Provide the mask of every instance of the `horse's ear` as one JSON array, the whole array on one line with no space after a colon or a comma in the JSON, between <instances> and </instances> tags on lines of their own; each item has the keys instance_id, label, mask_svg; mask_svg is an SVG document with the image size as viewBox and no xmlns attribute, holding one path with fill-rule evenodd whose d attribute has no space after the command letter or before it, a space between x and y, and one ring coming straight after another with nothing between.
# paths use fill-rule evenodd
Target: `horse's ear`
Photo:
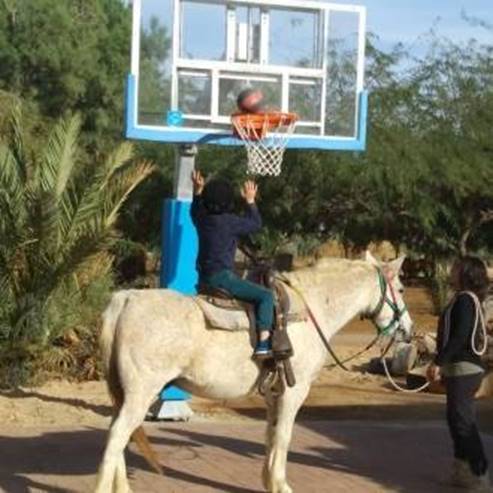
<instances>
[{"instance_id":1,"label":"horse's ear","mask_svg":"<svg viewBox=\"0 0 493 493\"><path fill-rule=\"evenodd\" d=\"M371 264L378 267L380 266L380 262L373 256L369 250L366 250L365 255L365 260Z\"/></svg>"},{"instance_id":2,"label":"horse's ear","mask_svg":"<svg viewBox=\"0 0 493 493\"><path fill-rule=\"evenodd\" d=\"M401 256L387 264L388 269L395 275L398 276L401 270L404 261L406 257L406 255L401 255Z\"/></svg>"}]
</instances>

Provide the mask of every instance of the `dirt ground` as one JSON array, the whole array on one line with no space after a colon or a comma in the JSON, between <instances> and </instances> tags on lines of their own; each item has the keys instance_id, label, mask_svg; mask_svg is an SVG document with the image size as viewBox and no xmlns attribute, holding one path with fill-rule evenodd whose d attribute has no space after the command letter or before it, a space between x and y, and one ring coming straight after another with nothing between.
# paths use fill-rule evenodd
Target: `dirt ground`
<instances>
[{"instance_id":1,"label":"dirt ground","mask_svg":"<svg viewBox=\"0 0 493 493\"><path fill-rule=\"evenodd\" d=\"M104 382L72 383L55 380L39 388L20 389L14 392L0 394L0 448L2 455L10 457L0 465L0 491L17 492L46 491L50 492L73 491L87 491L97 467L97 458L101 455L111 410ZM404 394L394 391L384 378L359 371L348 373L328 365L315 383L298 419L299 426L304 430L297 443L298 453L307 453L306 446L316 450L317 439L309 430L324 428L333 436L337 422L355 441L354 428L362 437L366 433L372 443L385 436L381 430L383 425L397 427L409 441L410 447L414 442L412 430L418 428L423 432L422 444L425 448L427 431L438 436L435 445L442 455L447 449L447 437L443 424L444 396L426 393ZM236 430L245 437L227 452L241 455L243 441L255 442L255 451L261 448L264 410L261 398L253 396L239 401L211 401L193 398L191 402L195 415L191 423L194 433L234 435ZM319 477L319 481L333 481L336 486L332 491L424 491L449 491L439 486L428 489L422 484L403 489L380 482L363 482L357 472L351 475L351 480L341 480L346 477L320 463L320 470L314 471L310 478ZM169 491L183 492L234 491L242 493L249 491L262 491L259 483L253 489L225 486L221 470L205 485L186 476L185 470L191 466L184 463L182 472L172 475L181 486L169 486L175 483L161 483ZM345 357L364 347L374 335L374 328L367 322L355 321L334 338L334 347L341 358ZM431 314L431 302L424 289L410 288L407 294L408 305L419 332L435 331L436 318ZM151 473L147 472L141 459L133 458L136 491L165 491L161 488L155 489ZM493 433L493 400L486 399L479 402L479 412L483 432ZM92 457L82 461L85 465L80 469L68 468L64 461L64 449L69 454L87 453ZM161 456L173 457L171 430L166 430L168 441L162 448ZM354 369L361 369L372 355L368 353L353 362ZM177 449L191 461L195 456L192 449L184 447ZM152 437L156 432L162 443L163 436L158 433L157 423L148 423ZM330 491L321 485L320 489L298 488L296 492ZM175 429L183 436L190 428L185 424ZM255 455L255 468L260 467L261 452ZM240 460L221 456L215 460L231 460L234 465ZM304 485L303 480L295 474L294 481ZM208 441L205 437L201 446L208 447ZM307 472L300 469L301 478ZM343 432L338 430L339 441ZM490 449L493 453L493 436Z\"/></svg>"}]
</instances>

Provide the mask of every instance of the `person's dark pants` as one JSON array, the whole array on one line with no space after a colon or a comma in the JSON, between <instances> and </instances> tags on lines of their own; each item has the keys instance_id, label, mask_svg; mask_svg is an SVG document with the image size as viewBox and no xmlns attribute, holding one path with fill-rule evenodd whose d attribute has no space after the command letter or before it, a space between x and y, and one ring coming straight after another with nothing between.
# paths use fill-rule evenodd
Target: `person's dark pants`
<instances>
[{"instance_id":1,"label":"person's dark pants","mask_svg":"<svg viewBox=\"0 0 493 493\"><path fill-rule=\"evenodd\" d=\"M485 454L481 438L476 423L474 396L480 386L483 374L479 373L477 374L454 377L444 377L447 396L447 420L454 447L454 454L455 458L469 463L472 473L478 476L482 475L488 470L488 463Z\"/></svg>"},{"instance_id":2,"label":"person's dark pants","mask_svg":"<svg viewBox=\"0 0 493 493\"><path fill-rule=\"evenodd\" d=\"M256 318L257 330L261 331L268 330L272 330L274 309L274 300L273 293L268 289L262 286L243 279L239 277L229 270L224 270L202 279L204 282L212 287L222 289L228 292L234 297L240 300L246 301L254 304L256 308Z\"/></svg>"}]
</instances>

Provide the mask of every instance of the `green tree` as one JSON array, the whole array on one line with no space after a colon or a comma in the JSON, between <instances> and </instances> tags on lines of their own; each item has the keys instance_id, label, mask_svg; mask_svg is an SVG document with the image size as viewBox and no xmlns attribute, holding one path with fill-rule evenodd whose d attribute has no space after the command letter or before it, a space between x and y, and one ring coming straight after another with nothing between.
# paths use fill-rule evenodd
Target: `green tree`
<instances>
[{"instance_id":1,"label":"green tree","mask_svg":"<svg viewBox=\"0 0 493 493\"><path fill-rule=\"evenodd\" d=\"M435 213L429 234L430 240L432 235L441 243L437 245L444 254L452 252L466 253L470 248L475 249L481 242L481 234L487 224L493 220L493 169L491 165L493 154L493 118L491 111L493 100L493 46L481 46L473 41L464 46L445 41L435 41L429 56L417 69L414 76L421 87L415 103L420 109L420 121L422 138L421 155L429 170L427 189L435 204Z\"/></svg>"},{"instance_id":2,"label":"green tree","mask_svg":"<svg viewBox=\"0 0 493 493\"><path fill-rule=\"evenodd\" d=\"M84 137L100 145L121 135L123 124L123 99L125 75L127 71L130 46L130 11L121 0L39 0L32 2L17 0L6 0L0 3L0 88L15 94L25 100L35 103L38 112L44 117L56 119L66 111L80 111L83 119Z\"/></svg>"}]
</instances>

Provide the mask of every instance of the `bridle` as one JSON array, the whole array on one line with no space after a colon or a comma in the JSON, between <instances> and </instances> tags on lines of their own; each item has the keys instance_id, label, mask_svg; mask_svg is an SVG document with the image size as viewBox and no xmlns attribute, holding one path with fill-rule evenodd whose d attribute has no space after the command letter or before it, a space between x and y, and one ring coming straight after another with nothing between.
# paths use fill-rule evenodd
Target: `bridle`
<instances>
[{"instance_id":1,"label":"bridle","mask_svg":"<svg viewBox=\"0 0 493 493\"><path fill-rule=\"evenodd\" d=\"M401 327L401 318L408 310L407 306L399 307L394 289L381 268L376 267L380 290L380 297L375 309L360 318L371 320L377 330L377 336L363 349L342 361L339 359L321 331L313 317L311 317L325 346L335 361L337 365L347 371L349 371L344 364L360 356L370 350L373 346L379 342L381 338L393 334L388 345L381 351L381 358L384 358L386 354L394 343L398 331L405 331ZM393 315L392 319L384 328L378 324L377 319L383 309L387 305L392 309ZM397 330L392 334L392 330L397 323ZM390 291L390 297L386 294Z\"/></svg>"},{"instance_id":2,"label":"bridle","mask_svg":"<svg viewBox=\"0 0 493 493\"><path fill-rule=\"evenodd\" d=\"M360 356L369 350L383 337L390 335L395 324L398 323L397 328L390 337L390 342L382 349L380 357L386 376L393 387L401 392L410 393L420 392L430 385L428 382L418 388L410 390L402 387L394 380L388 368L385 356L396 340L396 336L399 331L404 331L401 326L401 318L408 310L406 304L400 309L394 289L382 269L376 267L380 289L380 298L374 310L362 317L371 320L377 329L377 335L371 343L362 350L348 358L341 361L332 348L321 327L310 308L301 292L291 284L289 280L283 279L300 297L305 305L308 315L319 335L326 349L335 361L336 365L346 371L351 371L344 364L355 358ZM383 309L387 305L392 309L393 313L392 319L384 328L378 324L377 319ZM386 294L389 290L390 297Z\"/></svg>"},{"instance_id":3,"label":"bridle","mask_svg":"<svg viewBox=\"0 0 493 493\"><path fill-rule=\"evenodd\" d=\"M394 380L389 370L385 356L395 341L398 332L402 330L401 323L401 318L408 310L406 305L401 308L399 308L393 286L387 279L383 271L377 268L381 293L381 297L375 309L368 316L377 328L378 333L377 340L382 336L389 335L392 331L393 327L397 323L397 330L394 331L387 346L382 349L380 359L386 376L391 385L397 390L406 393L415 393L420 392L429 386L429 382L426 382L417 388L409 389L402 387ZM393 318L387 326L381 327L376 320L379 315L386 304L393 310ZM387 291L390 291L390 299L387 295Z\"/></svg>"},{"instance_id":4,"label":"bridle","mask_svg":"<svg viewBox=\"0 0 493 493\"><path fill-rule=\"evenodd\" d=\"M371 320L377 329L379 335L385 336L390 334L396 323L398 324L397 327L399 330L402 316L408 311L406 304L401 308L399 308L395 291L392 285L388 280L382 269L376 267L381 295L378 303L374 310L365 316L363 317ZM378 324L377 319L383 309L387 305L393 310L393 316L391 321L387 325L383 327ZM388 296L388 292L390 292L390 297Z\"/></svg>"}]
</instances>

